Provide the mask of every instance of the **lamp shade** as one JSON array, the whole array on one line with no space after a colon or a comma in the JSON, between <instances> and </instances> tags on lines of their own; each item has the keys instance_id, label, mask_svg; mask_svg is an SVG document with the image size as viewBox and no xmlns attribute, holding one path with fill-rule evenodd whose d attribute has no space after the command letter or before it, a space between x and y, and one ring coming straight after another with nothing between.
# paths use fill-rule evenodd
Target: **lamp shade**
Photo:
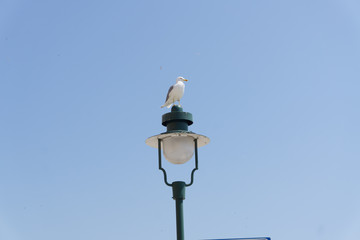
<instances>
[{"instance_id":1,"label":"lamp shade","mask_svg":"<svg viewBox=\"0 0 360 240\"><path fill-rule=\"evenodd\" d=\"M194 138L190 136L170 136L168 137L163 139L162 144L163 142L163 153L165 158L170 162L174 164L181 164L185 163L191 159L194 153Z\"/></svg>"},{"instance_id":2,"label":"lamp shade","mask_svg":"<svg viewBox=\"0 0 360 240\"><path fill-rule=\"evenodd\" d=\"M191 132L180 132L176 133L165 133L157 135L150 137L146 140L146 144L151 147L158 148L158 141L160 140L161 142L163 153L166 159L170 162L176 164L180 164L185 163L191 159L194 153L195 147L194 139L198 140L197 141L197 146L201 147L208 144L211 140L209 138L203 135L198 134Z\"/></svg>"},{"instance_id":3,"label":"lamp shade","mask_svg":"<svg viewBox=\"0 0 360 240\"><path fill-rule=\"evenodd\" d=\"M150 137L146 140L146 144L152 147L157 148L162 148L164 157L170 162L174 164L181 164L185 163L191 159L195 151L195 147L201 147L209 143L211 141L208 137L192 132L188 130L188 126L193 124L193 119L192 114L187 112L183 112L183 110L180 106L174 105L171 110L171 112L167 113L162 116L162 125L167 127L167 131L163 133ZM160 156L160 150L159 152L159 158Z\"/></svg>"}]
</instances>

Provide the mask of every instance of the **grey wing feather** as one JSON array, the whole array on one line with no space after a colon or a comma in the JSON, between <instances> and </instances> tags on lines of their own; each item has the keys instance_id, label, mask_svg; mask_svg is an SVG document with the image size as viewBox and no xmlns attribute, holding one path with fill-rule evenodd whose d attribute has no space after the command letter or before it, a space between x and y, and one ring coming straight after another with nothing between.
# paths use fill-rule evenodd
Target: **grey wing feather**
<instances>
[{"instance_id":1,"label":"grey wing feather","mask_svg":"<svg viewBox=\"0 0 360 240\"><path fill-rule=\"evenodd\" d=\"M166 101L164 102L167 102L169 98L170 92L172 91L173 87L172 85L169 89L168 93L167 94Z\"/></svg>"}]
</instances>

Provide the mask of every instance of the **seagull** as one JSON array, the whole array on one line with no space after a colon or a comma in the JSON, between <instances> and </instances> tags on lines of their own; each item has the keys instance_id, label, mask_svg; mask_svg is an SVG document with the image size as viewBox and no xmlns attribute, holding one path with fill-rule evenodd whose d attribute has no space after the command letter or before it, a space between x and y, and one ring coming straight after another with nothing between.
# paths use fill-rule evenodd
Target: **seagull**
<instances>
[{"instance_id":1,"label":"seagull","mask_svg":"<svg viewBox=\"0 0 360 240\"><path fill-rule=\"evenodd\" d=\"M189 80L182 78L184 77L179 76L176 80L176 83L170 87L164 105L161 106L161 108L165 107L169 108L177 101L178 101L180 106L180 100L182 97L184 93L185 87L184 81L188 81Z\"/></svg>"}]
</instances>

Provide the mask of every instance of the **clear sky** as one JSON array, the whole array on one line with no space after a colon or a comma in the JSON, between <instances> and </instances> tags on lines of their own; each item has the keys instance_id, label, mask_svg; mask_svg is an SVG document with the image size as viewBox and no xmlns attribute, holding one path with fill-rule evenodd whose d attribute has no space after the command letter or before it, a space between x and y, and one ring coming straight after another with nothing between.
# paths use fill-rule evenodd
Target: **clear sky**
<instances>
[{"instance_id":1,"label":"clear sky","mask_svg":"<svg viewBox=\"0 0 360 240\"><path fill-rule=\"evenodd\" d=\"M175 239L175 205L170 188L164 184L162 174L157 168L157 151L145 145L145 138L165 131L160 116L170 110L161 108L168 89L179 75L189 79L182 103L184 110L193 113L194 123L190 130L210 137L211 143L199 150L199 171L195 172L195 184L187 189L184 210L186 239L196 239L269 236L274 240L354 240L360 237L360 109L360 2L355 0L337 0L273 1L269 0L203 1L80 1L1 0L0 8L0 240L56 240ZM171 180L188 180L193 161L181 166L166 165Z\"/></svg>"}]
</instances>

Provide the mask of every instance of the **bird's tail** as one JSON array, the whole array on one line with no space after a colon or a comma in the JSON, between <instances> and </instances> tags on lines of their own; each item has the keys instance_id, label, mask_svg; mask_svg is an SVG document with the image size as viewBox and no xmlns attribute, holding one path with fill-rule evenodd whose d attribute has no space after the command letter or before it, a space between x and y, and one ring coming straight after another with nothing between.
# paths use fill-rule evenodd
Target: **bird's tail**
<instances>
[{"instance_id":1,"label":"bird's tail","mask_svg":"<svg viewBox=\"0 0 360 240\"><path fill-rule=\"evenodd\" d=\"M168 105L165 104L161 106L161 108L168 107L166 108L170 108L172 104L168 104Z\"/></svg>"}]
</instances>

